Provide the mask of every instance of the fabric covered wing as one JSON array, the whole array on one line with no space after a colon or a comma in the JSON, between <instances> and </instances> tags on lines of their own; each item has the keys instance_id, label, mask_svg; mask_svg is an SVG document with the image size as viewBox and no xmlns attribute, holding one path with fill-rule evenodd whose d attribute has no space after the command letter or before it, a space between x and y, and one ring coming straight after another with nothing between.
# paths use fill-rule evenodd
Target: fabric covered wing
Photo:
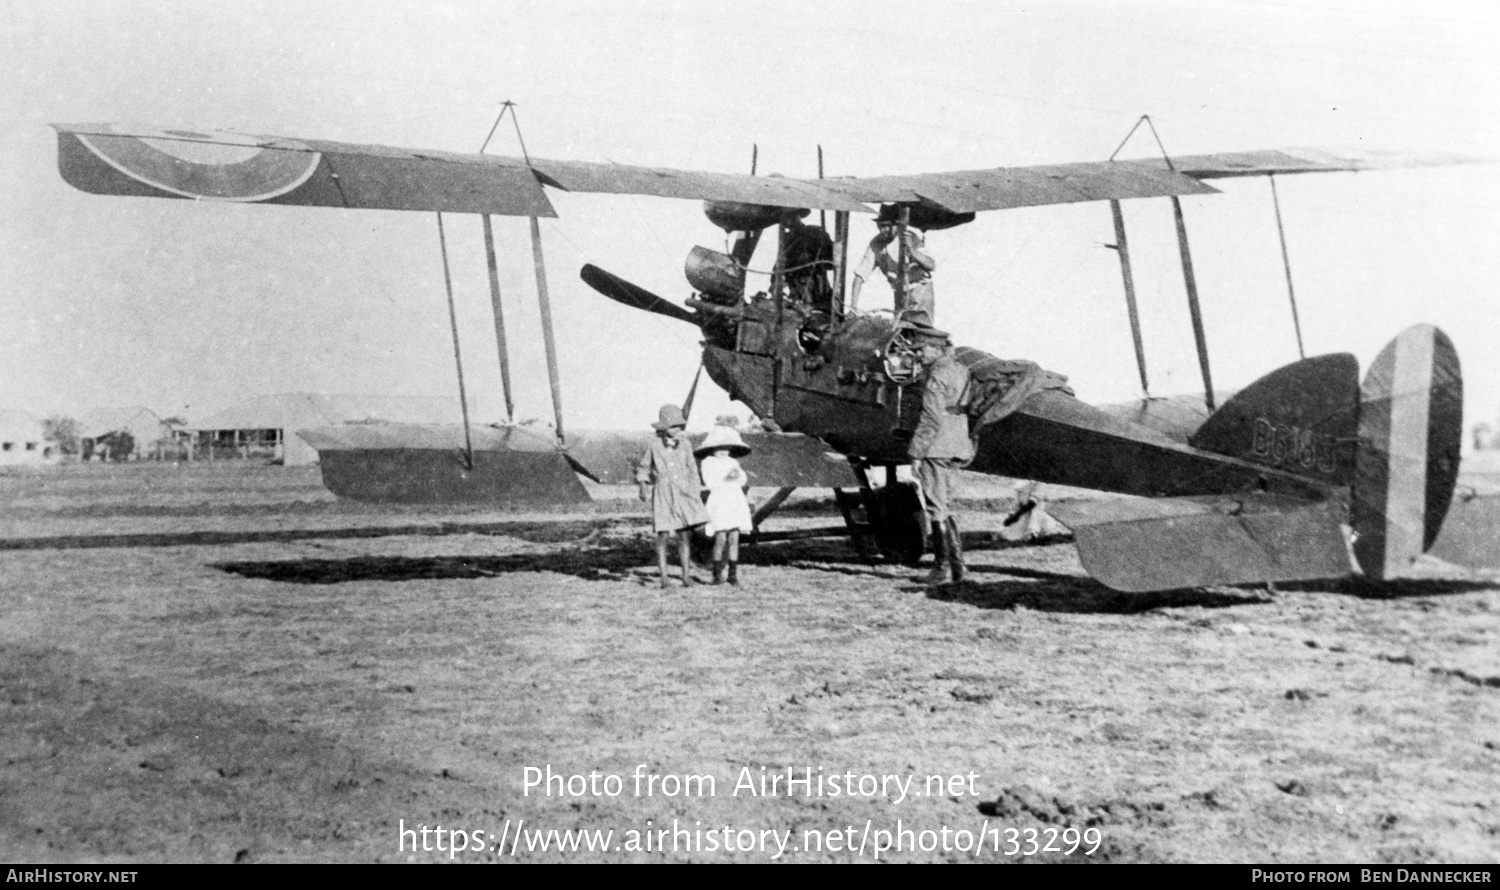
<instances>
[{"instance_id":1,"label":"fabric covered wing","mask_svg":"<svg viewBox=\"0 0 1500 890\"><path fill-rule=\"evenodd\" d=\"M870 203L899 202L930 205L955 213L1096 200L1213 193L1217 190L1181 173L1133 162L1099 162L867 178L804 179L688 171L632 165L514 158L211 131L172 130L110 124L57 124L60 171L67 182L89 193L353 208L465 212L528 216L555 216L542 186L576 192L632 194L868 213Z\"/></svg>"},{"instance_id":2,"label":"fabric covered wing","mask_svg":"<svg viewBox=\"0 0 1500 890\"><path fill-rule=\"evenodd\" d=\"M1087 162L1081 163L882 177L845 181L869 201L930 203L957 213L1103 200L1218 193L1215 189L1187 176L1166 169L1132 162Z\"/></svg>"},{"instance_id":3,"label":"fabric covered wing","mask_svg":"<svg viewBox=\"0 0 1500 890\"><path fill-rule=\"evenodd\" d=\"M60 169L67 182L90 193L358 208L466 212L527 216L554 216L543 185L574 192L632 194L789 207L862 212L877 202L926 205L956 214L1053 204L1216 193L1203 179L1283 173L1345 171L1474 162L1482 159L1449 154L1293 149L1204 154L1174 158L1171 168L1161 159L1088 162L859 178L805 179L702 172L622 164L514 158L211 131L170 130L109 124L57 124Z\"/></svg>"},{"instance_id":4,"label":"fabric covered wing","mask_svg":"<svg viewBox=\"0 0 1500 890\"><path fill-rule=\"evenodd\" d=\"M782 207L869 212L860 196L827 180L804 180L775 176L758 176L712 173L618 164L532 159L533 167L545 184L573 192L625 194L747 203Z\"/></svg>"},{"instance_id":5,"label":"fabric covered wing","mask_svg":"<svg viewBox=\"0 0 1500 890\"><path fill-rule=\"evenodd\" d=\"M60 171L66 182L83 191L98 194L367 209L467 212L517 216L556 216L541 185L526 165L511 158L391 149L384 147L217 132L213 133L104 125L54 125L58 135Z\"/></svg>"},{"instance_id":6,"label":"fabric covered wing","mask_svg":"<svg viewBox=\"0 0 1500 890\"><path fill-rule=\"evenodd\" d=\"M1419 152L1357 148L1332 150L1313 148L1289 148L1285 149L1219 153L1174 157L1173 164L1176 169L1196 179L1226 178L1244 176L1320 172L1353 172L1369 170L1425 167L1488 162L1487 158L1440 152ZM1162 161L1137 161L1130 163L1164 166Z\"/></svg>"}]
</instances>

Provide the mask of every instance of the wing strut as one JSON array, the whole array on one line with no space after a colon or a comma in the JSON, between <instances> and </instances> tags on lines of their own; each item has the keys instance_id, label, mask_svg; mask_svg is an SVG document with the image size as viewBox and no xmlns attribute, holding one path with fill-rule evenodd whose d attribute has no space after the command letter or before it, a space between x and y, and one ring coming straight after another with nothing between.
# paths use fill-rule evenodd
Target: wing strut
<instances>
[{"instance_id":1,"label":"wing strut","mask_svg":"<svg viewBox=\"0 0 1500 890\"><path fill-rule=\"evenodd\" d=\"M536 216L529 219L532 240L539 306L555 420L556 437L560 443L564 438L564 431L556 351L539 224Z\"/></svg>"},{"instance_id":2,"label":"wing strut","mask_svg":"<svg viewBox=\"0 0 1500 890\"><path fill-rule=\"evenodd\" d=\"M834 218L834 287L838 317L835 321L842 321L850 307L846 306L848 262L849 218L849 211L835 211Z\"/></svg>"},{"instance_id":3,"label":"wing strut","mask_svg":"<svg viewBox=\"0 0 1500 890\"><path fill-rule=\"evenodd\" d=\"M498 359L506 408L506 422L514 422L514 408L509 368L507 342L498 274L497 260L490 214L481 214L485 244L492 308L495 324ZM478 153L483 155L507 111L513 112L514 103L508 99L501 103L501 108ZM518 124L513 118L524 155L525 150Z\"/></svg>"},{"instance_id":4,"label":"wing strut","mask_svg":"<svg viewBox=\"0 0 1500 890\"><path fill-rule=\"evenodd\" d=\"M506 408L506 418L509 423L514 420L514 412L511 383L509 369L505 326L498 275L496 251L494 244L491 219L490 214L482 214L483 232L485 243L491 298L495 327L499 365Z\"/></svg>"},{"instance_id":5,"label":"wing strut","mask_svg":"<svg viewBox=\"0 0 1500 890\"><path fill-rule=\"evenodd\" d=\"M1187 235L1180 199L1174 194L1171 199L1177 232L1185 285L1195 340L1205 391L1205 403L1210 412L1216 410L1209 362L1208 351Z\"/></svg>"},{"instance_id":6,"label":"wing strut","mask_svg":"<svg viewBox=\"0 0 1500 890\"><path fill-rule=\"evenodd\" d=\"M1274 174L1268 174L1267 178L1270 184L1282 255L1288 290L1290 304L1299 351L1299 358L1306 358L1292 278L1281 212L1274 178Z\"/></svg>"},{"instance_id":7,"label":"wing strut","mask_svg":"<svg viewBox=\"0 0 1500 890\"><path fill-rule=\"evenodd\" d=\"M464 459L466 470L474 467L473 451L468 409L462 365L459 337L448 256L441 212L437 212L437 224L443 264L444 276L458 379L465 438L465 448Z\"/></svg>"},{"instance_id":8,"label":"wing strut","mask_svg":"<svg viewBox=\"0 0 1500 890\"><path fill-rule=\"evenodd\" d=\"M1112 247L1118 253L1134 347L1143 394L1145 398L1150 399L1147 370L1142 337L1122 209L1119 200L1111 198L1110 202L1116 238L1116 242Z\"/></svg>"},{"instance_id":9,"label":"wing strut","mask_svg":"<svg viewBox=\"0 0 1500 890\"><path fill-rule=\"evenodd\" d=\"M833 282L835 323L842 321L845 314L845 302L849 224L849 210L836 210L834 214L834 233ZM822 146L818 145L818 172L820 180L824 179L824 167ZM826 219L824 212L820 210L820 226L826 228Z\"/></svg>"},{"instance_id":10,"label":"wing strut","mask_svg":"<svg viewBox=\"0 0 1500 890\"><path fill-rule=\"evenodd\" d=\"M558 443L564 442L564 429L556 350L539 223L537 216L531 216L529 220L540 314L555 423L555 433ZM535 176L519 125L514 102L506 100L492 130L491 135L506 111L510 113L524 161ZM498 299L496 305L497 330L500 323ZM507 383L507 404L509 408L509 388Z\"/></svg>"},{"instance_id":11,"label":"wing strut","mask_svg":"<svg viewBox=\"0 0 1500 890\"><path fill-rule=\"evenodd\" d=\"M1180 201L1176 194L1171 194L1171 198L1190 314L1205 392L1205 404L1211 412L1215 410L1215 403L1209 363L1208 351L1185 224ZM1177 169L1160 138L1149 115L1142 115L1110 157L1111 162L1143 122L1149 127L1169 171L1176 173ZM1117 231L1123 233L1123 228L1119 224L1117 215ZM1122 252L1122 264L1126 261Z\"/></svg>"}]
</instances>

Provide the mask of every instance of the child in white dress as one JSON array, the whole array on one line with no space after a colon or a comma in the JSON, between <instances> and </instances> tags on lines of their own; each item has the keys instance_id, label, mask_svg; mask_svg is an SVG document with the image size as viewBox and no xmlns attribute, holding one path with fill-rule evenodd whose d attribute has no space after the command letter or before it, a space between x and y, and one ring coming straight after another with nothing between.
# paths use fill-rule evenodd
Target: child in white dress
<instances>
[{"instance_id":1,"label":"child in white dress","mask_svg":"<svg viewBox=\"0 0 1500 890\"><path fill-rule=\"evenodd\" d=\"M751 513L746 495L749 483L748 477L736 458L749 454L751 450L732 427L716 426L694 452L701 458L700 470L704 488L708 492L707 509L709 520L705 530L714 537L713 556L713 583L720 584L726 580L733 585L739 585L737 570L740 533L752 531Z\"/></svg>"}]
</instances>

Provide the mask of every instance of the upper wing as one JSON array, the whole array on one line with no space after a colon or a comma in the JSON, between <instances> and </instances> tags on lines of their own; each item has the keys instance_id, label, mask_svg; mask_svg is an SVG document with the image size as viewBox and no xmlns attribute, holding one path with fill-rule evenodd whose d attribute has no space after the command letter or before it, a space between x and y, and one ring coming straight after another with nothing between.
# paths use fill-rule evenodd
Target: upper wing
<instances>
[{"instance_id":1,"label":"upper wing","mask_svg":"<svg viewBox=\"0 0 1500 890\"><path fill-rule=\"evenodd\" d=\"M1354 172L1370 170L1438 166L1488 162L1486 158L1443 152L1416 152L1362 148L1333 150L1310 148L1279 149L1195 155L1172 158L1172 163L1177 170L1197 179L1317 172ZM1161 165L1161 160L1131 162L1133 163Z\"/></svg>"},{"instance_id":2,"label":"upper wing","mask_svg":"<svg viewBox=\"0 0 1500 890\"><path fill-rule=\"evenodd\" d=\"M870 202L928 203L956 213L1095 200L1213 193L1217 190L1181 173L1134 162L1100 162L868 178L803 179L687 171L630 165L514 158L233 133L159 129L108 124L57 125L60 174L73 186L89 193L353 208L466 212L527 216L555 216L543 186L578 192L635 194L868 213Z\"/></svg>"},{"instance_id":3,"label":"upper wing","mask_svg":"<svg viewBox=\"0 0 1500 890\"><path fill-rule=\"evenodd\" d=\"M354 208L464 212L525 216L555 216L543 186L578 192L635 194L804 208L867 212L871 203L928 204L955 213L1101 200L1216 193L1203 179L1281 173L1356 170L1478 161L1449 154L1335 153L1306 149L1215 154L1175 158L1171 169L1162 160L1093 162L864 178L805 179L698 172L630 165L514 158L231 133L170 130L105 124L57 125L60 172L67 182L90 193Z\"/></svg>"},{"instance_id":4,"label":"upper wing","mask_svg":"<svg viewBox=\"0 0 1500 890\"><path fill-rule=\"evenodd\" d=\"M54 125L59 139L59 168L64 180L82 191L98 194L140 196L367 209L450 211L525 216L556 216L539 181L523 161L489 155L448 153L221 132L165 130L106 125Z\"/></svg>"}]
</instances>

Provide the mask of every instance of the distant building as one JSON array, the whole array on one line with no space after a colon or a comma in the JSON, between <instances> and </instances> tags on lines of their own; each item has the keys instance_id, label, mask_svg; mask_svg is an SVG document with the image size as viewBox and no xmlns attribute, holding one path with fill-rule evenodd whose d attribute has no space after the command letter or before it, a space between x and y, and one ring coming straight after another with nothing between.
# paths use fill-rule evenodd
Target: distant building
<instances>
[{"instance_id":1,"label":"distant building","mask_svg":"<svg viewBox=\"0 0 1500 890\"><path fill-rule=\"evenodd\" d=\"M174 447L172 429L154 412L142 406L123 407L98 407L87 410L79 419L80 459L118 460L160 459Z\"/></svg>"},{"instance_id":2,"label":"distant building","mask_svg":"<svg viewBox=\"0 0 1500 890\"><path fill-rule=\"evenodd\" d=\"M59 457L56 446L45 440L42 419L25 411L0 408L0 466L39 466L56 463Z\"/></svg>"},{"instance_id":3,"label":"distant building","mask_svg":"<svg viewBox=\"0 0 1500 890\"><path fill-rule=\"evenodd\" d=\"M287 393L253 398L186 426L193 437L195 458L209 460L258 457L284 462L288 465L309 465L317 462L317 452L295 435L296 430L372 421L425 424L451 423L458 420L459 406L451 400L429 398Z\"/></svg>"}]
</instances>

